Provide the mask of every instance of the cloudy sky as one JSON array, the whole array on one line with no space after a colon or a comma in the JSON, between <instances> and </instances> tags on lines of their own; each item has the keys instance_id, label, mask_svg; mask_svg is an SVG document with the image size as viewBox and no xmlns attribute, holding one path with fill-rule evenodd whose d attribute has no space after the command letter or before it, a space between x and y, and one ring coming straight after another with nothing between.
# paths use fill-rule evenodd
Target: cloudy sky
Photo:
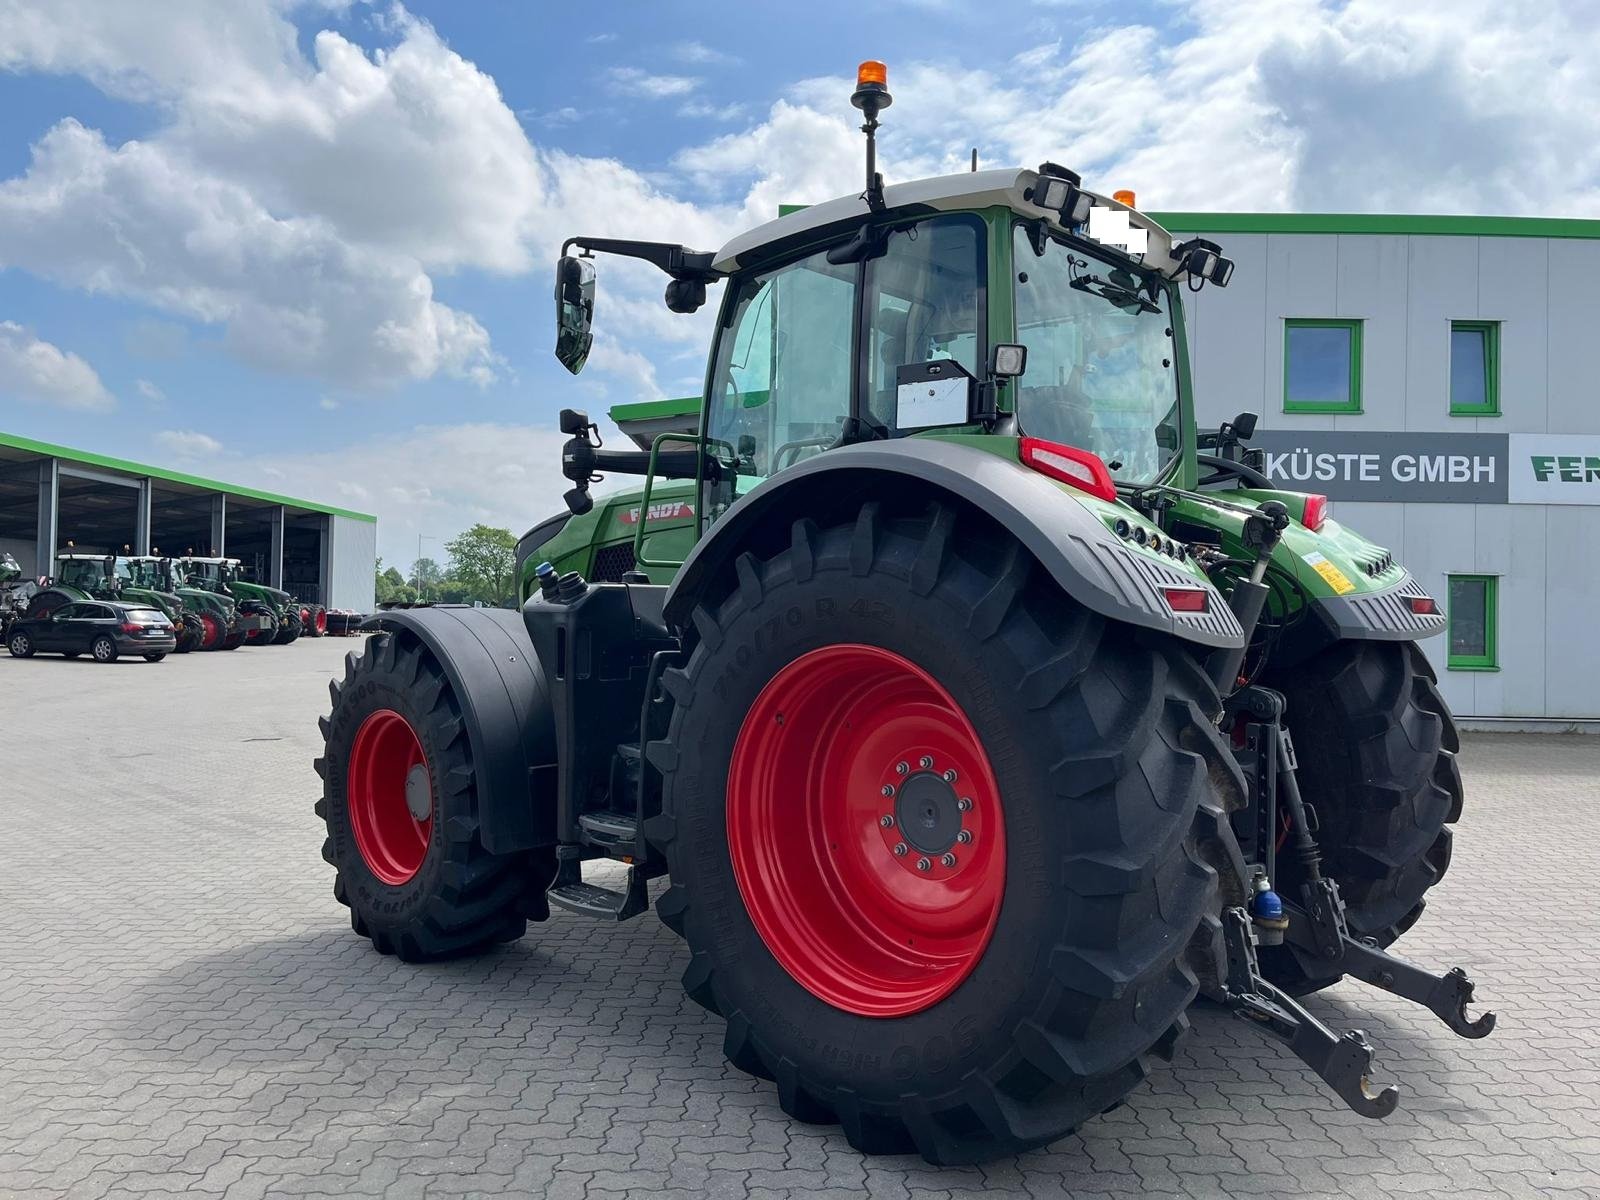
<instances>
[{"instance_id":1,"label":"cloudy sky","mask_svg":"<svg viewBox=\"0 0 1600 1200\"><path fill-rule=\"evenodd\" d=\"M444 537L479 519L521 530L559 507L556 411L698 391L709 316L672 317L659 302L663 277L636 264L603 262L596 354L579 380L552 360L551 266L567 234L655 237L709 249L788 202L813 202L857 189L861 156L847 93L859 58L886 58L896 99L882 137L882 164L891 180L962 168L973 145L988 165L1065 162L1102 190L1133 186L1150 209L1451 212L1600 216L1600 0L1352 0L1037 0L885 0L877 4L537 4L506 0L363 3L352 0L0 0L0 429L377 513L385 558L409 564L420 535Z\"/></svg>"}]
</instances>

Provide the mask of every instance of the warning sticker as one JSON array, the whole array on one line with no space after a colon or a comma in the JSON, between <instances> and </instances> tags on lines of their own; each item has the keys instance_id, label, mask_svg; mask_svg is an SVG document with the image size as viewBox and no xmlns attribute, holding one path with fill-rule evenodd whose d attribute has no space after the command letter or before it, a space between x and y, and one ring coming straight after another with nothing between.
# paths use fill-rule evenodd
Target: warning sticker
<instances>
[{"instance_id":1,"label":"warning sticker","mask_svg":"<svg viewBox=\"0 0 1600 1200\"><path fill-rule=\"evenodd\" d=\"M1314 569L1338 594L1342 595L1355 590L1355 584L1335 565L1318 552L1314 551L1303 556L1304 561Z\"/></svg>"}]
</instances>

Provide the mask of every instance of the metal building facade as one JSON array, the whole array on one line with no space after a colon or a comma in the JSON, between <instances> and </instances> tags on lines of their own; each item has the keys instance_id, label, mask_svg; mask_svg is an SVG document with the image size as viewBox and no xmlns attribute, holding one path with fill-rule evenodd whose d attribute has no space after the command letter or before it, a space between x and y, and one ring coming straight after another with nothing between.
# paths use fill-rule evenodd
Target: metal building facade
<instances>
[{"instance_id":1,"label":"metal building facade","mask_svg":"<svg viewBox=\"0 0 1600 1200\"><path fill-rule=\"evenodd\" d=\"M13 555L27 577L52 573L55 554L67 548L94 553L138 553L221 555L239 558L255 579L330 608L367 612L373 610L377 520L373 516L0 433L0 550Z\"/></svg>"},{"instance_id":2,"label":"metal building facade","mask_svg":"<svg viewBox=\"0 0 1600 1200\"><path fill-rule=\"evenodd\" d=\"M1206 429L1246 409L1260 414L1261 439L1276 449L1274 478L1297 490L1329 492L1335 517L1388 548L1445 604L1450 576L1484 576L1495 580L1495 665L1451 669L1444 639L1425 643L1451 707L1464 717L1567 721L1600 719L1600 328L1600 220L1156 213L1175 232L1212 237L1238 265L1229 287L1189 295L1187 309L1199 422ZM1359 413L1289 413L1285 400L1285 323L1319 318L1360 321ZM1498 338L1498 414L1458 417L1450 412L1451 322L1491 322ZM1393 451L1372 456L1372 464L1398 465L1399 484L1379 469L1324 483L1293 481L1285 469L1315 460L1284 455L1358 445ZM1443 464L1447 451L1464 446L1463 487L1418 483L1418 463Z\"/></svg>"}]
</instances>

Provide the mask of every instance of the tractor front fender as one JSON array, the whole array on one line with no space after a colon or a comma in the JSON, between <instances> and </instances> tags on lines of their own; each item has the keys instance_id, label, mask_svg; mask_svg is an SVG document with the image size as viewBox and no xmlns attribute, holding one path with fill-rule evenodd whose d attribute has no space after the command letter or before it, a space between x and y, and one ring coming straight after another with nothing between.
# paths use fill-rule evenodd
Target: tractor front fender
<instances>
[{"instance_id":1,"label":"tractor front fender","mask_svg":"<svg viewBox=\"0 0 1600 1200\"><path fill-rule=\"evenodd\" d=\"M414 636L431 653L454 694L471 748L482 840L489 852L500 854L552 844L555 836L556 752L554 716L549 690L520 612L464 606L437 606L386 610L368 619L359 628Z\"/></svg>"},{"instance_id":2,"label":"tractor front fender","mask_svg":"<svg viewBox=\"0 0 1600 1200\"><path fill-rule=\"evenodd\" d=\"M853 444L818 455L766 480L736 502L695 546L669 589L664 615L673 629L684 629L698 597L734 578L734 560L746 550L769 553L788 543L792 522L803 517L826 519L873 500L887 501L908 496L961 505L984 513L1015 537L1068 596L1081 605L1112 620L1165 633L1207 647L1239 647L1244 633L1224 598L1213 590L1206 613L1174 613L1166 603L1162 587L1210 587L1195 575L1127 546L1093 513L1044 476L1012 460L969 445L930 437Z\"/></svg>"}]
</instances>

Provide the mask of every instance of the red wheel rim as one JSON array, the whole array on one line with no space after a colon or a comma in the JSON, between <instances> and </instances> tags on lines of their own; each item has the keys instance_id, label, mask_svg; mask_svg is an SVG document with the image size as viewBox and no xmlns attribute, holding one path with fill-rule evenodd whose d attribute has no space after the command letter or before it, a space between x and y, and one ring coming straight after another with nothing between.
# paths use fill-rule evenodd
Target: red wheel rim
<instances>
[{"instance_id":1,"label":"red wheel rim","mask_svg":"<svg viewBox=\"0 0 1600 1200\"><path fill-rule=\"evenodd\" d=\"M811 651L786 666L763 689L743 722L730 763L725 816L733 868L747 911L769 951L798 983L832 1006L863 1016L896 1017L924 1010L951 993L981 960L999 915L1005 876L1004 826L997 783L978 736L956 700L925 671L897 653L864 644L844 644Z\"/></svg>"},{"instance_id":2,"label":"red wheel rim","mask_svg":"<svg viewBox=\"0 0 1600 1200\"><path fill-rule=\"evenodd\" d=\"M222 639L222 627L217 618L208 613L203 613L198 616L202 626L201 647L208 650L216 647Z\"/></svg>"},{"instance_id":3,"label":"red wheel rim","mask_svg":"<svg viewBox=\"0 0 1600 1200\"><path fill-rule=\"evenodd\" d=\"M414 729L402 715L388 708L371 713L357 730L351 750L347 775L347 800L352 829L359 852L372 874L388 885L401 885L411 879L422 866L432 834L432 795L426 759ZM420 820L412 811L413 803L427 812Z\"/></svg>"},{"instance_id":4,"label":"red wheel rim","mask_svg":"<svg viewBox=\"0 0 1600 1200\"><path fill-rule=\"evenodd\" d=\"M315 628L318 633L325 633L327 628L327 619L325 611L319 610L315 615Z\"/></svg>"}]
</instances>

